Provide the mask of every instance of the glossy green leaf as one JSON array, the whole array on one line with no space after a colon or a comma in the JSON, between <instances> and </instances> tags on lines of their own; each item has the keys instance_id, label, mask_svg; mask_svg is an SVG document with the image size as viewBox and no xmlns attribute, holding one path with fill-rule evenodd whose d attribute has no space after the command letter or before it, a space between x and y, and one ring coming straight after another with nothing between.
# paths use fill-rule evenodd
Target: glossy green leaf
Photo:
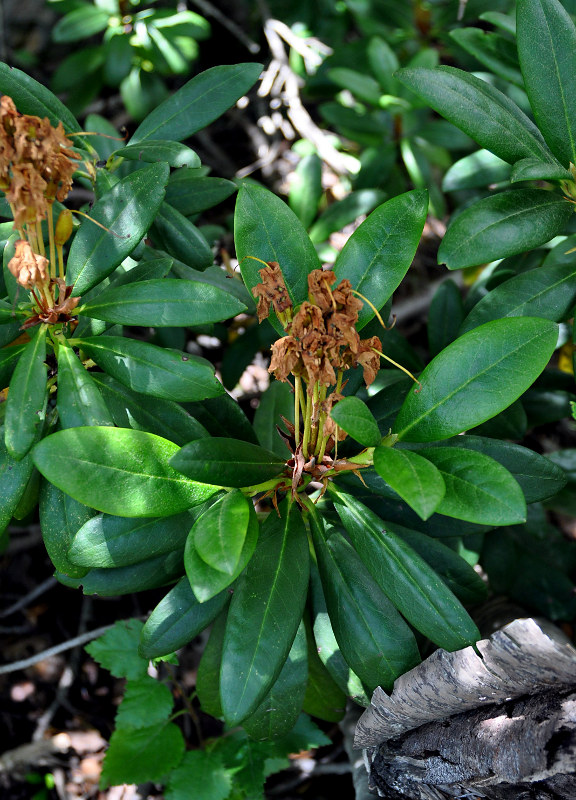
<instances>
[{"instance_id":1,"label":"glossy green leaf","mask_svg":"<svg viewBox=\"0 0 576 800\"><path fill-rule=\"evenodd\" d=\"M557 339L557 326L550 321L526 317L492 321L479 327L459 338L433 359L420 376L422 387L418 393L410 391L397 417L395 429L402 440L425 442L448 438L491 418L510 405L523 394L543 370L555 348Z\"/></svg>"},{"instance_id":2,"label":"glossy green leaf","mask_svg":"<svg viewBox=\"0 0 576 800\"><path fill-rule=\"evenodd\" d=\"M339 401L331 411L331 416L335 423L361 444L366 447L374 447L380 443L382 438L376 419L363 401L354 396L348 396Z\"/></svg>"},{"instance_id":3,"label":"glossy green leaf","mask_svg":"<svg viewBox=\"0 0 576 800\"><path fill-rule=\"evenodd\" d=\"M181 446L193 440L210 435L204 427L176 402L146 395L132 391L104 373L93 373L93 380L101 392L117 427L147 431L174 442Z\"/></svg>"},{"instance_id":4,"label":"glossy green leaf","mask_svg":"<svg viewBox=\"0 0 576 800\"><path fill-rule=\"evenodd\" d=\"M226 494L221 500L215 503L202 515L201 520L195 525L194 538L194 543L196 551L203 561L216 570L232 575L236 570L244 544L250 519L250 504L247 498L240 492L236 490Z\"/></svg>"},{"instance_id":5,"label":"glossy green leaf","mask_svg":"<svg viewBox=\"0 0 576 800\"><path fill-rule=\"evenodd\" d=\"M108 85L116 87L129 75L132 65L132 47L130 43L130 33L126 32L122 28L122 32L112 36L105 42L103 47L98 47L98 50L101 54L103 58L103 74L104 82ZM111 150L115 149L112 145Z\"/></svg>"},{"instance_id":6,"label":"glossy green leaf","mask_svg":"<svg viewBox=\"0 0 576 800\"><path fill-rule=\"evenodd\" d=\"M435 110L471 137L480 145L508 163L513 163L520 159L533 157L546 161L555 161L539 130L512 100L488 83L473 75L452 67L442 66L432 70L423 68L401 69L397 75L398 79L423 99Z\"/></svg>"},{"instance_id":7,"label":"glossy green leaf","mask_svg":"<svg viewBox=\"0 0 576 800\"><path fill-rule=\"evenodd\" d=\"M146 622L142 631L139 652L145 658L149 659L161 657L177 650L192 640L217 617L229 600L230 596L226 591L201 604L193 594L187 578L183 577L168 593L156 607Z\"/></svg>"},{"instance_id":8,"label":"glossy green leaf","mask_svg":"<svg viewBox=\"0 0 576 800\"><path fill-rule=\"evenodd\" d=\"M491 72L507 81L518 86L522 86L522 76L520 71L515 47L513 42L497 33L490 32L476 28L458 28L451 31L449 35L459 46L472 55Z\"/></svg>"},{"instance_id":9,"label":"glossy green leaf","mask_svg":"<svg viewBox=\"0 0 576 800\"><path fill-rule=\"evenodd\" d=\"M232 295L217 287L204 283L174 279L150 280L105 289L93 300L83 305L78 312L90 317L124 325L159 327L175 327L200 325L210 322L222 321L246 310L245 306Z\"/></svg>"},{"instance_id":10,"label":"glossy green leaf","mask_svg":"<svg viewBox=\"0 0 576 800\"><path fill-rule=\"evenodd\" d=\"M399 285L413 260L426 218L428 203L427 191L413 191L395 197L378 207L358 228L347 241L336 261L333 268L338 280L349 279L353 288L365 296L379 310ZM359 313L357 329L363 328L375 315L372 309L366 302Z\"/></svg>"},{"instance_id":11,"label":"glossy green leaf","mask_svg":"<svg viewBox=\"0 0 576 800\"><path fill-rule=\"evenodd\" d=\"M378 105L382 93L379 84L374 78L347 67L335 67L327 71L327 77L340 87L348 90L356 97L362 101L372 105Z\"/></svg>"},{"instance_id":12,"label":"glossy green leaf","mask_svg":"<svg viewBox=\"0 0 576 800\"><path fill-rule=\"evenodd\" d=\"M166 257L164 258L153 258L144 260L131 268L126 268L126 263L121 265L110 277L110 282L106 288L109 286L114 288L143 281L164 279L169 272L173 264L173 259ZM92 300L92 294L85 299Z\"/></svg>"},{"instance_id":13,"label":"glossy green leaf","mask_svg":"<svg viewBox=\"0 0 576 800\"><path fill-rule=\"evenodd\" d=\"M94 509L88 507L78 502L47 481L42 481L39 498L39 512L43 541L49 556L57 571L73 578L81 577L87 573L87 568L79 567L68 558L68 551L75 535L82 526L97 513Z\"/></svg>"},{"instance_id":14,"label":"glossy green leaf","mask_svg":"<svg viewBox=\"0 0 576 800\"><path fill-rule=\"evenodd\" d=\"M60 422L63 428L86 426L114 426L113 419L97 386L71 347L62 341L58 349L58 384L57 405Z\"/></svg>"},{"instance_id":15,"label":"glossy green leaf","mask_svg":"<svg viewBox=\"0 0 576 800\"><path fill-rule=\"evenodd\" d=\"M25 456L32 446L44 422L47 396L47 369L45 363L47 326L41 326L32 340L22 353L11 378L6 404L5 419L5 442L9 454L17 460Z\"/></svg>"},{"instance_id":16,"label":"glossy green leaf","mask_svg":"<svg viewBox=\"0 0 576 800\"><path fill-rule=\"evenodd\" d=\"M429 348L432 356L436 355L457 338L458 332L464 318L463 302L460 290L454 281L450 279L443 282L436 291L429 306L427 326Z\"/></svg>"},{"instance_id":17,"label":"glossy green leaf","mask_svg":"<svg viewBox=\"0 0 576 800\"><path fill-rule=\"evenodd\" d=\"M107 276L134 250L148 230L162 202L169 171L168 164L160 163L147 166L130 174L112 187L90 210L90 217L105 227L100 227L88 219L83 221L71 244L67 265L67 282L74 285L73 296L82 296Z\"/></svg>"},{"instance_id":18,"label":"glossy green leaf","mask_svg":"<svg viewBox=\"0 0 576 800\"><path fill-rule=\"evenodd\" d=\"M137 564L111 568L96 568L89 570L82 578L70 578L57 573L56 576L61 583L72 588L78 588L82 587L84 594L115 597L158 588L172 583L181 577L184 570L181 550L148 559Z\"/></svg>"},{"instance_id":19,"label":"glossy green leaf","mask_svg":"<svg viewBox=\"0 0 576 800\"><path fill-rule=\"evenodd\" d=\"M190 148L178 142L157 140L147 140L139 144L129 145L113 152L113 156L119 157L132 161L141 161L146 163L163 162L174 168L180 168L184 167L195 168L200 167L201 163L198 155Z\"/></svg>"},{"instance_id":20,"label":"glossy green leaf","mask_svg":"<svg viewBox=\"0 0 576 800\"><path fill-rule=\"evenodd\" d=\"M486 197L464 210L450 225L443 239L438 252L438 263L445 263L449 270L473 266L520 253L545 243L563 231L573 211L570 203L559 195L540 189L519 189Z\"/></svg>"},{"instance_id":21,"label":"glossy green leaf","mask_svg":"<svg viewBox=\"0 0 576 800\"><path fill-rule=\"evenodd\" d=\"M172 517L136 519L99 514L94 516L82 525L73 536L68 552L68 558L75 565L87 568L112 568L132 565L184 547L193 519L187 511Z\"/></svg>"},{"instance_id":22,"label":"glossy green leaf","mask_svg":"<svg viewBox=\"0 0 576 800\"><path fill-rule=\"evenodd\" d=\"M100 781L100 789L105 789L111 785L117 785L127 781L131 783L143 783L149 781L160 781L163 776L177 766L184 754L185 744L181 729L172 722L161 725L157 724L142 728L125 730L119 727L113 732L103 765Z\"/></svg>"},{"instance_id":23,"label":"glossy green leaf","mask_svg":"<svg viewBox=\"0 0 576 800\"><path fill-rule=\"evenodd\" d=\"M456 191L465 189L485 187L491 184L508 181L511 171L511 167L507 162L496 156L488 150L480 149L466 156L455 162L448 170L444 176L442 183L442 188L444 192Z\"/></svg>"},{"instance_id":24,"label":"glossy green leaf","mask_svg":"<svg viewBox=\"0 0 576 800\"><path fill-rule=\"evenodd\" d=\"M460 333L465 333L488 321L505 317L529 316L542 318L560 322L570 317L576 302L576 264L561 264L539 267L520 274L495 287L477 303L463 323Z\"/></svg>"},{"instance_id":25,"label":"glossy green leaf","mask_svg":"<svg viewBox=\"0 0 576 800\"><path fill-rule=\"evenodd\" d=\"M235 238L237 254L245 283L249 290L261 281L259 270L265 266L249 256L267 261L276 261L280 265L286 286L294 304L298 304L308 297L307 275L313 270L321 267L316 251L308 237L302 224L285 202L264 187L245 183L239 191L235 215Z\"/></svg>"},{"instance_id":26,"label":"glossy green leaf","mask_svg":"<svg viewBox=\"0 0 576 800\"><path fill-rule=\"evenodd\" d=\"M262 528L256 551L236 587L230 606L223 650L221 673L221 697L224 716L229 725L239 724L256 710L278 677L292 646L301 620L307 593L309 570L308 540L299 508L285 503L281 507L281 518L272 512Z\"/></svg>"},{"instance_id":27,"label":"glossy green leaf","mask_svg":"<svg viewBox=\"0 0 576 800\"><path fill-rule=\"evenodd\" d=\"M0 301L0 325L18 321L23 322L24 320L24 316L22 312L15 309L12 304L5 301Z\"/></svg>"},{"instance_id":28,"label":"glossy green leaf","mask_svg":"<svg viewBox=\"0 0 576 800\"><path fill-rule=\"evenodd\" d=\"M224 394L224 389L214 375L214 367L204 359L177 351L158 347L152 344L122 337L104 336L76 340L75 344L90 357L107 373L130 389L149 395L175 401L196 401Z\"/></svg>"},{"instance_id":29,"label":"glossy green leaf","mask_svg":"<svg viewBox=\"0 0 576 800\"><path fill-rule=\"evenodd\" d=\"M184 168L172 174L167 187L165 199L168 204L187 217L194 215L217 205L225 200L237 191L237 185L231 181L221 178L197 175L195 170L188 170Z\"/></svg>"},{"instance_id":30,"label":"glossy green leaf","mask_svg":"<svg viewBox=\"0 0 576 800\"><path fill-rule=\"evenodd\" d=\"M0 437L0 533L4 532L11 520L25 491L33 472L34 467L30 455L16 461L8 452L2 437Z\"/></svg>"},{"instance_id":31,"label":"glossy green leaf","mask_svg":"<svg viewBox=\"0 0 576 800\"><path fill-rule=\"evenodd\" d=\"M235 488L240 488L260 484L281 474L285 466L285 461L275 454L251 443L227 438L216 438L214 439L202 439L186 444L170 462L174 468L196 481Z\"/></svg>"},{"instance_id":32,"label":"glossy green leaf","mask_svg":"<svg viewBox=\"0 0 576 800\"><path fill-rule=\"evenodd\" d=\"M479 631L461 604L430 566L396 534L384 528L383 521L356 499L342 492L334 492L335 507L350 537L351 542L363 563L380 588L403 615L413 626L439 646L451 651L463 648L479 639Z\"/></svg>"},{"instance_id":33,"label":"glossy green leaf","mask_svg":"<svg viewBox=\"0 0 576 800\"><path fill-rule=\"evenodd\" d=\"M96 6L84 5L72 10L56 23L52 30L52 36L54 41L58 43L65 43L87 38L93 35L105 30L108 25L110 15L106 10Z\"/></svg>"},{"instance_id":34,"label":"glossy green leaf","mask_svg":"<svg viewBox=\"0 0 576 800\"><path fill-rule=\"evenodd\" d=\"M281 419L282 415L292 423L294 419L294 396L291 386L287 383L274 380L260 397L260 401L254 416L254 430L262 447L277 454L280 458L289 457L289 448L278 432L277 426L286 428Z\"/></svg>"},{"instance_id":35,"label":"glossy green leaf","mask_svg":"<svg viewBox=\"0 0 576 800\"><path fill-rule=\"evenodd\" d=\"M177 445L153 434L140 431L102 427L84 427L64 430L47 437L36 446L33 453L34 464L46 478L79 502L109 514L127 517L143 517L170 516L201 503L217 491L216 487L199 484L186 478L169 465L170 459L178 449Z\"/></svg>"},{"instance_id":36,"label":"glossy green leaf","mask_svg":"<svg viewBox=\"0 0 576 800\"><path fill-rule=\"evenodd\" d=\"M492 458L481 452L455 448L438 447L421 450L418 452L434 464L441 474L446 486L446 492L438 507L438 513L480 524L497 525L510 525L519 524L526 521L526 502L520 486L506 468Z\"/></svg>"},{"instance_id":37,"label":"glossy green leaf","mask_svg":"<svg viewBox=\"0 0 576 800\"><path fill-rule=\"evenodd\" d=\"M216 618L211 628L208 640L203 650L196 676L196 691L203 711L217 718L222 718L222 711L220 697L220 674L223 644L227 618L227 607Z\"/></svg>"},{"instance_id":38,"label":"glossy green leaf","mask_svg":"<svg viewBox=\"0 0 576 800\"><path fill-rule=\"evenodd\" d=\"M344 715L346 707L346 694L341 690L320 658L317 645L311 627L306 623L307 642L308 646L307 654L308 660L308 681L302 709L306 713L323 720L334 722L340 721Z\"/></svg>"},{"instance_id":39,"label":"glossy green leaf","mask_svg":"<svg viewBox=\"0 0 576 800\"><path fill-rule=\"evenodd\" d=\"M323 193L322 184L322 162L316 152L303 157L292 174L289 189L289 205L305 227L308 228L317 214L320 201Z\"/></svg>"},{"instance_id":40,"label":"glossy green leaf","mask_svg":"<svg viewBox=\"0 0 576 800\"><path fill-rule=\"evenodd\" d=\"M352 192L345 197L332 203L320 216L310 229L309 235L312 242L318 244L327 240L331 234L340 231L348 225L355 222L358 217L368 214L384 201L386 193L377 189L360 189Z\"/></svg>"},{"instance_id":41,"label":"glossy green leaf","mask_svg":"<svg viewBox=\"0 0 576 800\"><path fill-rule=\"evenodd\" d=\"M154 219L153 233L155 237L159 237L162 248L170 254L192 268L201 271L212 265L214 261L212 251L205 238L196 226L182 214L164 201Z\"/></svg>"},{"instance_id":42,"label":"glossy green leaf","mask_svg":"<svg viewBox=\"0 0 576 800\"><path fill-rule=\"evenodd\" d=\"M377 472L388 484L424 520L428 519L437 509L445 493L445 485L441 475L434 465L417 454L407 450L401 450L388 447L377 447L374 452L374 466Z\"/></svg>"},{"instance_id":43,"label":"glossy green leaf","mask_svg":"<svg viewBox=\"0 0 576 800\"><path fill-rule=\"evenodd\" d=\"M257 439L253 428L239 403L228 394L224 393L220 396L192 403L187 403L185 407L208 431L213 437L230 437L257 444Z\"/></svg>"},{"instance_id":44,"label":"glossy green leaf","mask_svg":"<svg viewBox=\"0 0 576 800\"><path fill-rule=\"evenodd\" d=\"M6 347L1 347L0 352L0 383L3 389L7 387L16 365L21 355L24 351L26 349L27 343Z\"/></svg>"},{"instance_id":45,"label":"glossy green leaf","mask_svg":"<svg viewBox=\"0 0 576 800\"><path fill-rule=\"evenodd\" d=\"M208 125L220 116L254 85L262 69L262 64L246 63L213 67L197 75L150 113L137 129L129 141L130 145L147 140L167 139L181 142Z\"/></svg>"},{"instance_id":46,"label":"glossy green leaf","mask_svg":"<svg viewBox=\"0 0 576 800\"><path fill-rule=\"evenodd\" d=\"M527 159L523 159L515 163L512 169L510 179L512 183L521 181L534 180L572 180L572 176L570 172L559 164L551 164L532 157Z\"/></svg>"},{"instance_id":47,"label":"glossy green leaf","mask_svg":"<svg viewBox=\"0 0 576 800\"><path fill-rule=\"evenodd\" d=\"M520 0L517 4L517 26L516 35L519 59L525 87L536 122L551 150L565 167L576 161L576 87L573 82L576 69L576 29L568 12L558 0Z\"/></svg>"},{"instance_id":48,"label":"glossy green leaf","mask_svg":"<svg viewBox=\"0 0 576 800\"><path fill-rule=\"evenodd\" d=\"M337 641L346 661L370 691L379 686L389 690L398 676L415 666L420 660L418 649L413 633L372 577L351 545L339 533L333 532L327 539L320 516L315 513L310 516L311 530L328 611Z\"/></svg>"},{"instance_id":49,"label":"glossy green leaf","mask_svg":"<svg viewBox=\"0 0 576 800\"><path fill-rule=\"evenodd\" d=\"M278 739L291 731L296 723L301 712L306 690L308 674L306 633L303 621L301 621L293 643L285 663L270 690L253 713L243 721L242 725L250 737L258 741L264 741Z\"/></svg>"}]
</instances>

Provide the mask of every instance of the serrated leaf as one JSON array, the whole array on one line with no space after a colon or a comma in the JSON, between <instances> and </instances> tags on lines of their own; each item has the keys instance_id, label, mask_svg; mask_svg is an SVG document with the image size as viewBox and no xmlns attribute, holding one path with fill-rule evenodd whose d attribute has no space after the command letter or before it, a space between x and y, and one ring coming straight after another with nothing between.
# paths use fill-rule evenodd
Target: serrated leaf
<instances>
[{"instance_id":1,"label":"serrated leaf","mask_svg":"<svg viewBox=\"0 0 576 800\"><path fill-rule=\"evenodd\" d=\"M241 488L262 483L279 475L285 467L285 461L275 454L253 444L234 439L221 437L213 439L200 439L184 446L171 460L171 465L177 470L201 483L208 483L235 488Z\"/></svg>"},{"instance_id":2,"label":"serrated leaf","mask_svg":"<svg viewBox=\"0 0 576 800\"><path fill-rule=\"evenodd\" d=\"M127 782L132 783L143 783L149 781L158 781L180 763L186 745L181 730L173 722L161 726L157 725L137 729L127 728L117 728L113 733L105 757L100 782L101 789Z\"/></svg>"},{"instance_id":3,"label":"serrated leaf","mask_svg":"<svg viewBox=\"0 0 576 800\"><path fill-rule=\"evenodd\" d=\"M374 452L374 466L379 475L387 482L390 487L400 495L424 521L437 510L445 493L445 485L441 475L434 465L412 452L388 447L377 447Z\"/></svg>"},{"instance_id":4,"label":"serrated leaf","mask_svg":"<svg viewBox=\"0 0 576 800\"><path fill-rule=\"evenodd\" d=\"M382 438L376 419L363 401L354 396L348 396L339 401L331 411L331 416L335 423L365 447L374 447L380 443Z\"/></svg>"},{"instance_id":5,"label":"serrated leaf","mask_svg":"<svg viewBox=\"0 0 576 800\"><path fill-rule=\"evenodd\" d=\"M47 437L36 446L33 455L35 465L46 478L79 502L109 514L127 517L171 516L199 504L219 490L213 486L201 485L186 478L170 466L169 460L179 448L173 443L147 432L103 427L82 427L64 430Z\"/></svg>"},{"instance_id":6,"label":"serrated leaf","mask_svg":"<svg viewBox=\"0 0 576 800\"><path fill-rule=\"evenodd\" d=\"M180 763L170 774L166 788L165 796L166 800L189 800L191 787L194 787L194 800L226 800L232 789L232 771L226 768L218 754L213 752L195 750L186 753Z\"/></svg>"},{"instance_id":7,"label":"serrated leaf","mask_svg":"<svg viewBox=\"0 0 576 800\"><path fill-rule=\"evenodd\" d=\"M116 677L137 680L147 676L148 660L138 655L138 646L143 624L140 620L131 619L116 622L112 628L104 634L88 644L85 649L94 660Z\"/></svg>"},{"instance_id":8,"label":"serrated leaf","mask_svg":"<svg viewBox=\"0 0 576 800\"><path fill-rule=\"evenodd\" d=\"M517 400L543 370L556 346L557 326L549 321L526 317L492 321L476 328L455 341L433 359L419 377L423 387L419 393L409 393L401 408L396 421L396 430L400 438L409 441L431 441L448 438L491 418Z\"/></svg>"},{"instance_id":9,"label":"serrated leaf","mask_svg":"<svg viewBox=\"0 0 576 800\"><path fill-rule=\"evenodd\" d=\"M169 687L150 676L146 675L135 679L128 680L122 700L118 708L115 718L115 724L117 728L141 728L160 724L167 721L172 711L174 701Z\"/></svg>"}]
</instances>

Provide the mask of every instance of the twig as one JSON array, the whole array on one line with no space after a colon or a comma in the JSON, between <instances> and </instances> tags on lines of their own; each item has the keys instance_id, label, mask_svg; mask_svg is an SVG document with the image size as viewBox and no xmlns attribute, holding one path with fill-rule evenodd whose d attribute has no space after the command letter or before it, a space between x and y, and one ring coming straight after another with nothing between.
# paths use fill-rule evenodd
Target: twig
<instances>
[{"instance_id":1,"label":"twig","mask_svg":"<svg viewBox=\"0 0 576 800\"><path fill-rule=\"evenodd\" d=\"M226 28L252 53L258 53L261 49L259 44L246 35L242 30L235 22L225 15L216 7L206 0L191 0L191 3L196 6L206 15L211 16Z\"/></svg>"},{"instance_id":2,"label":"twig","mask_svg":"<svg viewBox=\"0 0 576 800\"><path fill-rule=\"evenodd\" d=\"M57 585L58 581L54 577L50 576L40 584L30 591L29 593L7 608L0 611L0 619L11 615L24 608L38 597Z\"/></svg>"}]
</instances>

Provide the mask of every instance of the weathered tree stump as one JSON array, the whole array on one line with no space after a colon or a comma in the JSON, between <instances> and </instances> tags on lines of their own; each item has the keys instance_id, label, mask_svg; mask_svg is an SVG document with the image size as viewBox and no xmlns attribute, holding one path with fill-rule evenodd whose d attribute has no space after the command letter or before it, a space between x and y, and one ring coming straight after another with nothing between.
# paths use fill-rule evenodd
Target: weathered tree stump
<instances>
[{"instance_id":1,"label":"weathered tree stump","mask_svg":"<svg viewBox=\"0 0 576 800\"><path fill-rule=\"evenodd\" d=\"M376 688L370 706L362 715L356 729L355 746L364 747L371 788L390 800L444 800L448 798L488 798L492 800L576 800L576 650L558 629L532 619L517 619L478 644L453 653L439 650L414 669L397 679L391 696Z\"/></svg>"}]
</instances>

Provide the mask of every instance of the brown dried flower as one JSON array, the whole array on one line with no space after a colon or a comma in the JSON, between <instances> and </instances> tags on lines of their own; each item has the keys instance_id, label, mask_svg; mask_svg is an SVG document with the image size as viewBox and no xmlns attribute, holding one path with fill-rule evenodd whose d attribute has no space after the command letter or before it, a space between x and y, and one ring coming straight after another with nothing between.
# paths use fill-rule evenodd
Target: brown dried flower
<instances>
[{"instance_id":1,"label":"brown dried flower","mask_svg":"<svg viewBox=\"0 0 576 800\"><path fill-rule=\"evenodd\" d=\"M286 382L290 374L294 372L301 357L302 348L300 343L292 336L285 336L272 344L272 357L269 372L274 372L276 378L281 381Z\"/></svg>"},{"instance_id":2,"label":"brown dried flower","mask_svg":"<svg viewBox=\"0 0 576 800\"><path fill-rule=\"evenodd\" d=\"M32 248L28 242L24 240L17 240L15 247L15 254L8 264L8 268L19 284L25 288L29 289L33 289L40 284L44 284L48 279L48 260L44 257L33 252Z\"/></svg>"},{"instance_id":3,"label":"brown dried flower","mask_svg":"<svg viewBox=\"0 0 576 800\"><path fill-rule=\"evenodd\" d=\"M278 315L292 307L292 302L289 296L280 267L278 262L268 262L268 266L259 270L259 272L262 282L253 287L252 292L254 296L258 299L257 308L259 323L269 316L270 306L271 303L275 311Z\"/></svg>"},{"instance_id":4,"label":"brown dried flower","mask_svg":"<svg viewBox=\"0 0 576 800\"><path fill-rule=\"evenodd\" d=\"M369 386L375 379L380 367L380 354L374 350L382 352L382 345L378 336L374 336L367 339L361 340L359 350L355 361L363 366L363 375L366 385Z\"/></svg>"}]
</instances>

